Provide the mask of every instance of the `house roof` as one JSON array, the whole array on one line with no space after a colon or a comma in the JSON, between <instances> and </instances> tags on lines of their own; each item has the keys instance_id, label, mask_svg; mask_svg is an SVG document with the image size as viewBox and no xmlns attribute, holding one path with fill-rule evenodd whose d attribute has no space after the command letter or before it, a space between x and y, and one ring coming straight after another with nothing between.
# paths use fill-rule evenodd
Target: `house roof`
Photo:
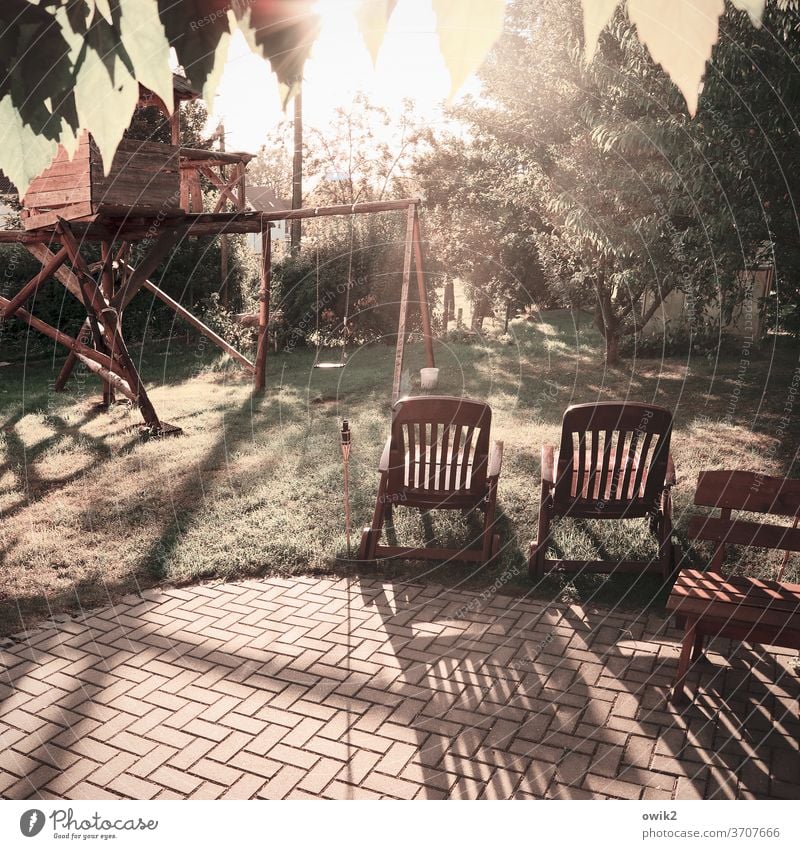
<instances>
[{"instance_id":1,"label":"house roof","mask_svg":"<svg viewBox=\"0 0 800 849\"><path fill-rule=\"evenodd\" d=\"M248 186L246 188L246 201L255 211L266 212L283 211L287 211L291 209L291 201L278 198L273 189L269 187Z\"/></svg>"}]
</instances>

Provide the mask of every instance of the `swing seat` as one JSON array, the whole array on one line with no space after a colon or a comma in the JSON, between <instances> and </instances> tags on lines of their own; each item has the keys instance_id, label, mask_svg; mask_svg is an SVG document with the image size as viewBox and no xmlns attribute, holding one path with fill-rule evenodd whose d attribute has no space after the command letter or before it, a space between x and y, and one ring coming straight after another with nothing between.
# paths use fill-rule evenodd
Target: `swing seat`
<instances>
[{"instance_id":1,"label":"swing seat","mask_svg":"<svg viewBox=\"0 0 800 849\"><path fill-rule=\"evenodd\" d=\"M380 480L372 525L364 529L359 550L359 560L400 559L477 562L487 566L499 552L500 538L494 531L498 480L502 462L503 443L496 440L489 450L492 409L485 403L463 398L440 396L403 398L394 405L391 432L379 464ZM477 509L483 512L483 526L478 546L455 549L390 545L379 545L385 521L390 518L394 506L418 508L424 511L446 509L470 512Z\"/></svg>"},{"instance_id":2,"label":"swing seat","mask_svg":"<svg viewBox=\"0 0 800 849\"><path fill-rule=\"evenodd\" d=\"M344 368L347 364L342 362L338 363L332 362L320 362L314 364L313 368L322 369L337 369Z\"/></svg>"}]
</instances>

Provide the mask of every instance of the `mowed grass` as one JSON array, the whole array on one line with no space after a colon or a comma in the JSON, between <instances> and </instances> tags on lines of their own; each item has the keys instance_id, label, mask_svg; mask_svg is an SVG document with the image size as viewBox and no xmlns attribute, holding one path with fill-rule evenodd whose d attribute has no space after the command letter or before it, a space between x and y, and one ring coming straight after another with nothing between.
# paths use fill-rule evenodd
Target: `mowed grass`
<instances>
[{"instance_id":1,"label":"mowed grass","mask_svg":"<svg viewBox=\"0 0 800 849\"><path fill-rule=\"evenodd\" d=\"M345 370L314 371L311 351L270 354L267 393L253 398L247 378L202 342L180 339L148 345L137 357L160 417L184 429L184 436L143 442L138 435L139 413L123 403L106 412L95 408L100 385L91 374L77 373L64 395L50 391L62 358L0 367L0 634L20 632L53 613L108 603L125 593L163 582L177 583L251 575L344 571L429 581L452 587L486 587L553 598L638 607L663 604L666 591L658 577L608 576L550 577L534 586L526 574L525 557L535 530L539 496L539 457L542 441L557 442L562 412L571 403L620 398L658 403L675 410L673 452L680 482L674 493L677 541L688 550L685 538L698 471L709 468L746 468L769 474L787 474L800 442L789 389L799 358L795 347L770 343L744 365L736 352L716 361L688 353L683 359L632 358L613 371L603 368L600 340L586 319L578 330L568 312L515 321L508 337L437 343L441 393L486 398L494 409L493 436L506 442L499 496L502 555L490 570L456 564L440 566L393 562L369 566L346 561L339 429L342 417L350 420L353 437L350 477L354 551L374 508L378 460L388 431L394 349L379 343L352 352ZM648 556L656 551L645 521L580 523L564 521L555 526L554 550L570 559ZM418 543L434 538L445 545L476 538L479 518L447 513L427 517L399 507L394 518L398 539ZM729 570L769 576L778 561L759 552L730 552ZM420 345L409 347L405 388L414 393L423 356ZM703 548L689 551L695 563L703 562ZM793 560L787 568L787 580L799 573Z\"/></svg>"}]
</instances>

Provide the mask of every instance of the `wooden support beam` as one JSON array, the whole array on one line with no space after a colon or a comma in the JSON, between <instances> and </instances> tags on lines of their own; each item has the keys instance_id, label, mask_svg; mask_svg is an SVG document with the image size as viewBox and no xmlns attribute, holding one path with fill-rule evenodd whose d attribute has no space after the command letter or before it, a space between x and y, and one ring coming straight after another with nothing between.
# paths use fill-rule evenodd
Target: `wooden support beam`
<instances>
[{"instance_id":1,"label":"wooden support beam","mask_svg":"<svg viewBox=\"0 0 800 849\"><path fill-rule=\"evenodd\" d=\"M408 299L416 215L416 206L408 207L403 271L401 289L400 305L396 346L395 363L392 392L392 403L396 402L400 394L406 330L406 324L408 308Z\"/></svg>"},{"instance_id":2,"label":"wooden support beam","mask_svg":"<svg viewBox=\"0 0 800 849\"><path fill-rule=\"evenodd\" d=\"M55 272L56 279L78 300L82 302L82 298L79 281L73 272L66 266L62 264ZM43 265L51 261L55 255L45 244L40 242L36 244L25 244L27 251Z\"/></svg>"},{"instance_id":3,"label":"wooden support beam","mask_svg":"<svg viewBox=\"0 0 800 849\"><path fill-rule=\"evenodd\" d=\"M413 207L414 217L413 241L419 300L427 367L433 368L435 366L429 305L423 267L421 244L421 228L417 206Z\"/></svg>"},{"instance_id":4,"label":"wooden support beam","mask_svg":"<svg viewBox=\"0 0 800 849\"><path fill-rule=\"evenodd\" d=\"M75 353L75 357L86 365L88 369L99 376L105 383L110 384L118 391L135 404L137 401L136 397L129 385L125 380L115 373L88 358L84 355Z\"/></svg>"},{"instance_id":5,"label":"wooden support beam","mask_svg":"<svg viewBox=\"0 0 800 849\"><path fill-rule=\"evenodd\" d=\"M163 427L149 398L140 376L129 354L118 323L118 312L103 297L99 288L89 272L87 265L81 254L75 237L67 221L59 220L59 228L63 244L68 250L82 288L90 318L97 322L100 333L110 352L111 359L117 363L120 371L132 390L141 413L148 427L154 432L160 432Z\"/></svg>"},{"instance_id":6,"label":"wooden support beam","mask_svg":"<svg viewBox=\"0 0 800 849\"><path fill-rule=\"evenodd\" d=\"M130 274L128 280L115 294L110 305L121 311L132 299L144 283L173 249L185 234L185 228L176 225L161 233L150 250Z\"/></svg>"},{"instance_id":7,"label":"wooden support beam","mask_svg":"<svg viewBox=\"0 0 800 849\"><path fill-rule=\"evenodd\" d=\"M255 369L254 392L264 392L266 385L266 363L268 344L268 331L270 296L271 237L271 227L267 225L262 234L262 243L259 298L259 325Z\"/></svg>"},{"instance_id":8,"label":"wooden support beam","mask_svg":"<svg viewBox=\"0 0 800 849\"><path fill-rule=\"evenodd\" d=\"M14 318L27 324L35 330L76 353L91 360L108 369L113 365L111 359L107 354L97 351L79 340L72 337L55 328L20 307L14 314ZM8 299L0 296L0 306L5 308L9 303Z\"/></svg>"},{"instance_id":9,"label":"wooden support beam","mask_svg":"<svg viewBox=\"0 0 800 849\"><path fill-rule=\"evenodd\" d=\"M0 322L12 316L38 289L45 281L49 279L66 260L68 256L67 249L62 247L57 254L52 255L38 274L22 287L16 295L9 301L8 306L0 315Z\"/></svg>"},{"instance_id":10,"label":"wooden support beam","mask_svg":"<svg viewBox=\"0 0 800 849\"><path fill-rule=\"evenodd\" d=\"M163 302L181 318L200 333L208 338L218 347L242 365L252 374L255 369L254 364L199 319L177 302L150 280L144 280L142 288L150 292ZM133 270L132 266L127 266L128 269Z\"/></svg>"}]
</instances>

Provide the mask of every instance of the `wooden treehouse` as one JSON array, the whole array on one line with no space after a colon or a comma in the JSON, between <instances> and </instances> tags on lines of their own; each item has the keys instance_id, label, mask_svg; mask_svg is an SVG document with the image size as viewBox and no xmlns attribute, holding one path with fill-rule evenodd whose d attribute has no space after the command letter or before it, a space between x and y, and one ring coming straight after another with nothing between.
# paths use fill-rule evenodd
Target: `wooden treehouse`
<instances>
[{"instance_id":1,"label":"wooden treehouse","mask_svg":"<svg viewBox=\"0 0 800 849\"><path fill-rule=\"evenodd\" d=\"M55 384L57 392L63 389L78 361L103 380L103 404L110 405L118 392L139 407L147 430L158 435L180 431L159 419L126 345L122 329L123 310L141 290L151 293L253 375L255 391L264 390L269 316L270 221L406 209L408 216L395 387L399 384L412 253L416 263L429 365L434 363L426 294L422 273L417 199L354 204L345 206L262 213L245 209L245 178L251 154L180 147L180 102L198 97L181 77L175 77L175 112L170 116L160 98L141 88L139 107L156 106L169 119L171 144L123 138L107 176L96 144L88 133L84 133L72 158L61 148L49 167L33 181L22 199L23 230L0 231L0 242L22 244L41 264L41 270L11 298L0 297L0 320L16 318L68 349L68 355ZM149 278L184 238L222 236L223 254L227 234L260 233L262 237L260 297L257 316L258 340L255 363L242 354L161 289ZM88 316L74 338L25 310L26 303L49 278L56 278L84 307ZM202 180L220 191L214 210L203 210ZM144 240L148 247L135 268L130 263L130 245ZM89 264L82 251L88 243L100 245L100 262Z\"/></svg>"}]
</instances>

